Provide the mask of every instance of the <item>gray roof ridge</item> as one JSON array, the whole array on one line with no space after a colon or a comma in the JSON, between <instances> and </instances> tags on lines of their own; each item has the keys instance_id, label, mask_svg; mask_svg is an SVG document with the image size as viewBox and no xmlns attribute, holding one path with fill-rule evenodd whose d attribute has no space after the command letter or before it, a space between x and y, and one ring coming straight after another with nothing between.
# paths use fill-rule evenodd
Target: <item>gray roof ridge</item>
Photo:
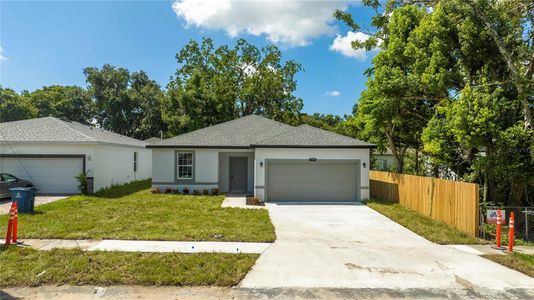
<instances>
[{"instance_id":1,"label":"gray roof ridge","mask_svg":"<svg viewBox=\"0 0 534 300\"><path fill-rule=\"evenodd\" d=\"M290 132L290 131L294 131L298 129L299 126L294 126L280 122L279 123L293 127L288 129L281 132L277 134L269 136L264 139L260 140L253 144L250 145L252 146L257 145L263 142L264 141L274 138L278 136L284 135Z\"/></svg>"},{"instance_id":2,"label":"gray roof ridge","mask_svg":"<svg viewBox=\"0 0 534 300\"><path fill-rule=\"evenodd\" d=\"M277 123L277 125L284 126L289 126L293 127L290 129L293 129L298 128L297 127L281 122L256 114L252 113L253 114L246 115L238 118L223 122L215 124L212 124L208 126L191 131L171 137L167 139L163 139L160 141L152 143L152 145L158 145L161 141L170 140L171 140L178 137L186 137L197 132L207 130L213 127L217 126L224 127L222 126L227 127L236 122L245 118L255 117L259 117L264 119L270 121ZM269 136L272 137L274 136Z\"/></svg>"},{"instance_id":3,"label":"gray roof ridge","mask_svg":"<svg viewBox=\"0 0 534 300\"><path fill-rule=\"evenodd\" d=\"M97 140L75 129L70 126L68 122L61 120L55 117L50 116L49 118L50 118L57 122L63 126L67 128L88 139L95 142L99 142ZM82 124L77 122L75 122L83 126L86 126Z\"/></svg>"}]
</instances>

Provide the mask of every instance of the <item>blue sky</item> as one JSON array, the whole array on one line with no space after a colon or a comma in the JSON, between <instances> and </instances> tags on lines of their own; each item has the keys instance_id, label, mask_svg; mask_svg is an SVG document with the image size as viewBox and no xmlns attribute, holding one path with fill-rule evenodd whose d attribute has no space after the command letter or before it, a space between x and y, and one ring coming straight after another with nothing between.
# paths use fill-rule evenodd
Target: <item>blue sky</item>
<instances>
[{"instance_id":1,"label":"blue sky","mask_svg":"<svg viewBox=\"0 0 534 300\"><path fill-rule=\"evenodd\" d=\"M54 1L29 2L19 1L0 1L0 45L2 49L0 63L0 84L16 90L32 90L51 84L86 86L82 68L91 66L100 67L106 63L127 68L131 71L144 70L164 87L177 68L175 54L191 39L199 40L204 36L212 38L217 44L233 44L237 38L243 37L255 45L262 46L274 42L282 49L285 59L293 59L302 64L305 70L298 75L298 88L296 95L304 99L304 112L313 113L349 114L365 85L364 70L369 67L373 53L352 52L347 46L351 39L357 38L356 33L347 33L349 28L329 17L335 8L346 9L354 15L356 20L367 25L372 12L356 3L311 1L263 3L259 2L231 2L219 1L217 5L227 5L223 7L214 7L210 1L201 7L191 4L191 0L181 0L175 3L171 1L58 2ZM330 49L336 38L339 34L334 47L337 51Z\"/></svg>"}]
</instances>

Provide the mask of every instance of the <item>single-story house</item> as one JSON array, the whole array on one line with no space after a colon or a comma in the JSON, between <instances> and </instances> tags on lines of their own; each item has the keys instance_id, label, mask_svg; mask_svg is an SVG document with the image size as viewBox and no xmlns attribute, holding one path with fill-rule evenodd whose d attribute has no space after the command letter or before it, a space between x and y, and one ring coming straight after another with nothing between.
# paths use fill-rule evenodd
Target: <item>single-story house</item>
<instances>
[{"instance_id":1,"label":"single-story house","mask_svg":"<svg viewBox=\"0 0 534 300\"><path fill-rule=\"evenodd\" d=\"M79 194L77 176L84 171L88 179L89 192L97 191L115 184L120 184L151 177L151 150L146 148L147 143L109 131L75 122L67 121L52 117L42 117L33 119L0 123L0 173L8 173L20 178L29 180L39 189L37 193L46 194Z\"/></svg>"},{"instance_id":2,"label":"single-story house","mask_svg":"<svg viewBox=\"0 0 534 300\"><path fill-rule=\"evenodd\" d=\"M376 152L372 153L373 161L374 159L373 168L371 169L382 171L389 171L393 169L395 163L392 151L388 148L385 151L381 152Z\"/></svg>"},{"instance_id":3,"label":"single-story house","mask_svg":"<svg viewBox=\"0 0 534 300\"><path fill-rule=\"evenodd\" d=\"M152 181L153 187L177 189L181 191L186 187L191 191L196 190L202 192L205 188L209 191L216 188L221 192L241 194L253 194L263 201L359 201L369 197L369 184L368 171L370 167L370 150L376 145L306 125L295 127L256 115L250 115L237 119L208 127L167 139L152 142L147 147L152 149Z\"/></svg>"}]
</instances>

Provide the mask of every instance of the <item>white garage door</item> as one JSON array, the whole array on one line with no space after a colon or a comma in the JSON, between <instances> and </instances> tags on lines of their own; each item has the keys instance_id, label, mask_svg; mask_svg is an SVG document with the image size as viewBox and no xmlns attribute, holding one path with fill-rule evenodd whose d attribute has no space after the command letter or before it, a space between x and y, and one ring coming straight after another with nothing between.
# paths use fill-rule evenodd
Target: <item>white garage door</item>
<instances>
[{"instance_id":1,"label":"white garage door","mask_svg":"<svg viewBox=\"0 0 534 300\"><path fill-rule=\"evenodd\" d=\"M266 196L266 200L270 202L279 201L357 201L359 193L358 175L359 173L359 164L355 162L331 161L326 160L324 161L311 162L307 161L284 161L269 162L267 165Z\"/></svg>"},{"instance_id":2,"label":"white garage door","mask_svg":"<svg viewBox=\"0 0 534 300\"><path fill-rule=\"evenodd\" d=\"M0 172L14 175L20 178L29 180L39 189L38 194L75 194L79 192L77 187L78 183L75 178L83 169L83 158L10 158L2 157L0 160Z\"/></svg>"}]
</instances>

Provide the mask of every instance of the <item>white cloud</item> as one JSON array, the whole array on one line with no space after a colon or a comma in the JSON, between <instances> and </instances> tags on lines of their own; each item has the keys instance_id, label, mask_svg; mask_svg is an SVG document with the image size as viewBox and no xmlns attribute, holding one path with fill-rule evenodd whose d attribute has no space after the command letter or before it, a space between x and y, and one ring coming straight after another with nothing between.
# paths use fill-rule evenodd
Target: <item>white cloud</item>
<instances>
[{"instance_id":1,"label":"white cloud","mask_svg":"<svg viewBox=\"0 0 534 300\"><path fill-rule=\"evenodd\" d=\"M337 35L329 49L340 53L345 56L354 58L358 60L363 61L367 59L367 52L363 49L359 49L357 50L352 47L352 41L364 41L368 39L370 35L360 32L355 32L349 31L346 36Z\"/></svg>"},{"instance_id":2,"label":"white cloud","mask_svg":"<svg viewBox=\"0 0 534 300\"><path fill-rule=\"evenodd\" d=\"M327 91L326 94L332 97L337 97L341 95L342 94L338 91L336 90L332 90L334 91Z\"/></svg>"},{"instance_id":3,"label":"white cloud","mask_svg":"<svg viewBox=\"0 0 534 300\"><path fill-rule=\"evenodd\" d=\"M0 45L0 61L5 60L7 60L7 57L3 56L3 49Z\"/></svg>"},{"instance_id":4,"label":"white cloud","mask_svg":"<svg viewBox=\"0 0 534 300\"><path fill-rule=\"evenodd\" d=\"M271 42L289 46L306 46L314 39L320 36L334 34L337 28L332 24L334 20L333 13L335 9L345 10L352 1L288 1L276 0L266 1L198 0L176 0L171 6L179 18L185 21L185 25L214 30L224 30L230 37L235 37L241 34L248 34L256 36L264 36Z\"/></svg>"}]
</instances>

